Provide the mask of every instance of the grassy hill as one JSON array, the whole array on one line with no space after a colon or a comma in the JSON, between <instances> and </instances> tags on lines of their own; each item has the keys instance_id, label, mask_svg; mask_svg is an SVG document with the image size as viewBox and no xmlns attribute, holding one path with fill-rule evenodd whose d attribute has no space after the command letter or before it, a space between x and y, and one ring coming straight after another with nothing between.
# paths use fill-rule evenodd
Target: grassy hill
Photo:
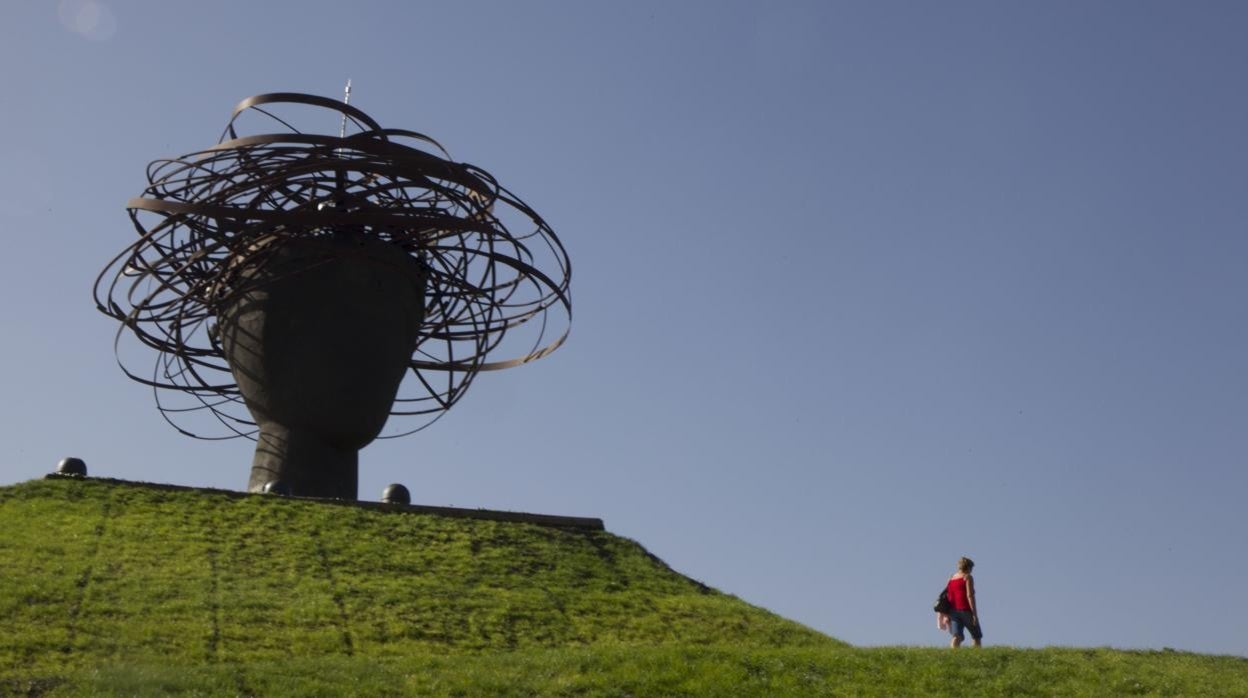
<instances>
[{"instance_id":1,"label":"grassy hill","mask_svg":"<svg viewBox=\"0 0 1248 698\"><path fill-rule=\"evenodd\" d=\"M1187 654L1057 649L960 651L906 648L856 649L679 575L635 543L603 531L443 516L266 496L160 488L93 480L55 479L0 487L0 695L754 695L893 695L973 693L1011 695L1248 695L1248 660Z\"/></svg>"}]
</instances>

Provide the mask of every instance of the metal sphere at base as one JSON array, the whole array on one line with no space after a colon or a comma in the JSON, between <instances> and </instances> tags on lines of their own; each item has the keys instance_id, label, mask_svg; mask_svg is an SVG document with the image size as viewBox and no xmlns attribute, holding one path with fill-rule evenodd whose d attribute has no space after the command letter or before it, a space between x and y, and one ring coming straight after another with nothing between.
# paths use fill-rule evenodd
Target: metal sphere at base
<instances>
[{"instance_id":1,"label":"metal sphere at base","mask_svg":"<svg viewBox=\"0 0 1248 698\"><path fill-rule=\"evenodd\" d=\"M61 475L65 475L83 477L87 476L87 469L85 463L82 459L74 457L68 457L61 460L58 464L56 472Z\"/></svg>"},{"instance_id":2,"label":"metal sphere at base","mask_svg":"<svg viewBox=\"0 0 1248 698\"><path fill-rule=\"evenodd\" d=\"M292 496L292 492L291 488L286 482L280 481L270 481L265 484L262 489L262 493L283 496Z\"/></svg>"},{"instance_id":3,"label":"metal sphere at base","mask_svg":"<svg viewBox=\"0 0 1248 698\"><path fill-rule=\"evenodd\" d=\"M411 498L409 490L403 484L394 483L387 486L383 492L382 499L383 503L411 505Z\"/></svg>"}]
</instances>

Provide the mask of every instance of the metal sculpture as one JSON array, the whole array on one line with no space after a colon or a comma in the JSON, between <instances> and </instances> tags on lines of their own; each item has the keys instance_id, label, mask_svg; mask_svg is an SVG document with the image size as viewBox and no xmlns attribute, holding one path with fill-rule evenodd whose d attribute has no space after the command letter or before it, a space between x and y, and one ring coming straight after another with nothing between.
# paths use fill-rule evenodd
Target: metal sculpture
<instances>
[{"instance_id":1,"label":"metal sculpture","mask_svg":"<svg viewBox=\"0 0 1248 698\"><path fill-rule=\"evenodd\" d=\"M153 388L159 412L180 432L199 438L249 437L258 440L248 489L259 492L269 481L287 483L296 496L357 497L358 450L375 439L411 434L435 420L460 399L478 373L523 364L551 353L565 341L571 320L570 263L562 244L541 217L481 168L454 162L436 141L413 131L384 128L353 105L311 95L276 93L247 98L236 107L217 146L181 157L154 161L148 167L148 188L126 204L139 238L107 265L94 285L98 309L121 322L114 345L125 375ZM284 110L341 114L343 127L338 136L304 132ZM132 345L157 351L150 376L130 370ZM240 134L243 119L269 120L282 126L279 133ZM191 422L205 415L225 432L210 435ZM415 418L416 426L381 435L384 425Z\"/></svg>"}]
</instances>

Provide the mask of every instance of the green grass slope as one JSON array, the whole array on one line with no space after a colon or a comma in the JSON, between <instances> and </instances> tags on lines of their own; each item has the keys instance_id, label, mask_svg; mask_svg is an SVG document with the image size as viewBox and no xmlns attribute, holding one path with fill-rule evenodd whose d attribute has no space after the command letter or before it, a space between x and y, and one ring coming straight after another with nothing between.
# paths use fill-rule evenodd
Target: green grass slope
<instances>
[{"instance_id":1,"label":"green grass slope","mask_svg":"<svg viewBox=\"0 0 1248 698\"><path fill-rule=\"evenodd\" d=\"M0 489L0 695L786 695L892 695L976 693L1011 695L1248 695L1248 662L1237 658L1102 650L984 650L856 649L677 574L634 542L600 531L437 516L272 497L155 488L90 480L45 480Z\"/></svg>"}]
</instances>

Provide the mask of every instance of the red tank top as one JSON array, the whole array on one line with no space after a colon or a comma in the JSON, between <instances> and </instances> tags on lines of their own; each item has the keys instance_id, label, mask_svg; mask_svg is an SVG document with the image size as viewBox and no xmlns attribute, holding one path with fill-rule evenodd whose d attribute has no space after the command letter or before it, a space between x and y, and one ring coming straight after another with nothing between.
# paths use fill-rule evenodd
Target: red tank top
<instances>
[{"instance_id":1,"label":"red tank top","mask_svg":"<svg viewBox=\"0 0 1248 698\"><path fill-rule=\"evenodd\" d=\"M970 611L971 607L968 599L966 578L964 577L950 579L947 585L947 594L952 606L954 610L965 611Z\"/></svg>"}]
</instances>

